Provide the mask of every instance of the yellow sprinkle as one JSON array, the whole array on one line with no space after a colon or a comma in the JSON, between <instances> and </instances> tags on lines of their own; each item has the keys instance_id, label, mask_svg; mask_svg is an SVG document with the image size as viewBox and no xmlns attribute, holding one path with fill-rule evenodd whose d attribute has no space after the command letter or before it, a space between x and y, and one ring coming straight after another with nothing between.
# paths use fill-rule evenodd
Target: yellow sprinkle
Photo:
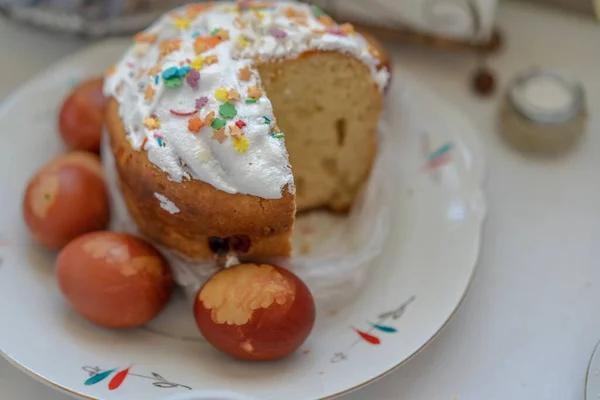
<instances>
[{"instance_id":1,"label":"yellow sprinkle","mask_svg":"<svg viewBox=\"0 0 600 400\"><path fill-rule=\"evenodd\" d=\"M196 57L191 63L191 67L199 71L200 70L202 69L203 65L203 57Z\"/></svg>"},{"instance_id":2,"label":"yellow sprinkle","mask_svg":"<svg viewBox=\"0 0 600 400\"><path fill-rule=\"evenodd\" d=\"M249 139L243 136L239 138L234 138L233 142L232 143L235 150L236 151L240 153L244 153L248 150L249 144Z\"/></svg>"},{"instance_id":3,"label":"yellow sprinkle","mask_svg":"<svg viewBox=\"0 0 600 400\"><path fill-rule=\"evenodd\" d=\"M259 11L255 11L256 16L262 21L265 15L264 12Z\"/></svg>"},{"instance_id":4,"label":"yellow sprinkle","mask_svg":"<svg viewBox=\"0 0 600 400\"><path fill-rule=\"evenodd\" d=\"M215 92L214 94L217 99L223 101L227 101L228 99L228 93L226 88L218 88Z\"/></svg>"},{"instance_id":5,"label":"yellow sprinkle","mask_svg":"<svg viewBox=\"0 0 600 400\"><path fill-rule=\"evenodd\" d=\"M175 26L180 29L189 29L190 27L190 21L186 19L177 19L175 23Z\"/></svg>"},{"instance_id":6,"label":"yellow sprinkle","mask_svg":"<svg viewBox=\"0 0 600 400\"><path fill-rule=\"evenodd\" d=\"M238 42L242 47L246 47L248 46L248 42L241 36L238 36Z\"/></svg>"}]
</instances>

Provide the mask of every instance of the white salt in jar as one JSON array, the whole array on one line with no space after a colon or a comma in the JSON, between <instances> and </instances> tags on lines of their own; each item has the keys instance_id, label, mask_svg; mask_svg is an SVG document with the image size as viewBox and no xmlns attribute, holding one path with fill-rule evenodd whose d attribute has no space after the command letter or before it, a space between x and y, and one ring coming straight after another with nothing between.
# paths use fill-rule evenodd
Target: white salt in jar
<instances>
[{"instance_id":1,"label":"white salt in jar","mask_svg":"<svg viewBox=\"0 0 600 400\"><path fill-rule=\"evenodd\" d=\"M551 155L564 153L571 148L585 132L587 118L585 108L585 98L583 88L580 83L558 73L538 68L533 68L520 73L512 80L507 89L505 98L500 110L500 129L503 136L510 144L524 152Z\"/></svg>"}]
</instances>

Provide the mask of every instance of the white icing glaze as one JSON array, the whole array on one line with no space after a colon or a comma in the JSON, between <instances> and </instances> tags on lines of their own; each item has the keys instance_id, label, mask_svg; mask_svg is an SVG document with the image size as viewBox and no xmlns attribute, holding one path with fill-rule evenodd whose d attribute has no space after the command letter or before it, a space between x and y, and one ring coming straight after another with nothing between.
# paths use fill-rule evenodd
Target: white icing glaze
<instances>
[{"instance_id":1,"label":"white icing glaze","mask_svg":"<svg viewBox=\"0 0 600 400\"><path fill-rule=\"evenodd\" d=\"M166 211L172 214L180 213L180 209L170 200L165 196L161 194L157 193L154 193L154 196L158 199L160 203L160 207Z\"/></svg>"},{"instance_id":2,"label":"white icing glaze","mask_svg":"<svg viewBox=\"0 0 600 400\"><path fill-rule=\"evenodd\" d=\"M256 58L262 61L296 57L307 50L329 50L347 53L360 60L372 70L374 81L383 89L389 77L386 69L377 70L379 61L370 54L368 43L360 35L344 33L336 26L329 28L315 17L309 5L293 2L278 2L268 9L250 9L241 11L236 3L219 3L207 11L194 15L187 14L188 8L182 8L164 16L143 33L156 35L156 40L151 43L139 40L128 51L105 82L105 94L116 98L120 105L119 112L130 142L135 150L146 150L150 161L167 174L171 180L198 179L226 192L256 195L263 198L279 198L286 186L293 191L293 179L283 139L274 137L275 119L270 101L264 94L256 103L247 104L248 88L255 85L261 88L260 77L252 66ZM205 61L199 71L200 77L197 87L192 87L183 76L181 87L169 88L162 73L171 67L188 68L197 57L202 57ZM210 112L226 121L225 132L227 136L221 144L213 138L213 129L207 124L197 132L189 131L187 120L197 115L203 122ZM218 88L235 89L240 95L240 101L232 102L238 114L232 119L226 119L219 115L219 107L225 102L214 97ZM219 28L229 33L229 40L223 40L213 48L197 54L194 44L198 35L204 37L210 36ZM246 125L241 129L248 144L247 151L234 147L241 142L230 137L230 126L241 119ZM160 58L162 41L180 40L180 48ZM196 100L205 96L208 102L192 116L175 116L170 110L187 113L196 111ZM253 74L249 81L239 80L239 70L247 66ZM144 124L144 120L152 116L161 123L155 129ZM209 66L206 60L209 56L217 56L219 61ZM300 18L301 24L293 22L289 15L291 11ZM159 67L161 72L155 75L147 74L154 67ZM147 90L154 91L153 96L145 96Z\"/></svg>"}]
</instances>

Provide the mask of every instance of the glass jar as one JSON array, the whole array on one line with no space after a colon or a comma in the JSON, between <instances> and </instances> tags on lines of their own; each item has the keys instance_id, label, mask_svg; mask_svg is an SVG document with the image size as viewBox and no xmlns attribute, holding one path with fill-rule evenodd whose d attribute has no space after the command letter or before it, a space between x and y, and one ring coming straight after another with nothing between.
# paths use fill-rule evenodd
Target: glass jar
<instances>
[{"instance_id":1,"label":"glass jar","mask_svg":"<svg viewBox=\"0 0 600 400\"><path fill-rule=\"evenodd\" d=\"M500 131L503 137L514 147L524 152L551 155L561 154L572 148L585 133L587 119L583 86L577 81L559 73L539 68L532 68L518 74L509 84L506 90L506 94L500 110Z\"/></svg>"}]
</instances>

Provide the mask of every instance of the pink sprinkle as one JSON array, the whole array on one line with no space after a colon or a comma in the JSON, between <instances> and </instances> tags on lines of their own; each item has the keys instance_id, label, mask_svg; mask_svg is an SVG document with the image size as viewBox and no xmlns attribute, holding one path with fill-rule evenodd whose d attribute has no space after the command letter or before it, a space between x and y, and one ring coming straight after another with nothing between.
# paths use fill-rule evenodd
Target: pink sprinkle
<instances>
[{"instance_id":1,"label":"pink sprinkle","mask_svg":"<svg viewBox=\"0 0 600 400\"><path fill-rule=\"evenodd\" d=\"M205 96L202 97L197 99L196 100L196 109L198 109L198 110L205 106L208 102L208 98Z\"/></svg>"},{"instance_id":2,"label":"pink sprinkle","mask_svg":"<svg viewBox=\"0 0 600 400\"><path fill-rule=\"evenodd\" d=\"M200 80L200 74L197 70L192 68L186 78L187 83L193 88L197 88L198 84Z\"/></svg>"},{"instance_id":3,"label":"pink sprinkle","mask_svg":"<svg viewBox=\"0 0 600 400\"><path fill-rule=\"evenodd\" d=\"M282 39L286 37L287 37L287 32L284 31L284 30L277 28L273 28L270 30L270 34L274 37L278 39Z\"/></svg>"},{"instance_id":4,"label":"pink sprinkle","mask_svg":"<svg viewBox=\"0 0 600 400\"><path fill-rule=\"evenodd\" d=\"M126 66L132 69L136 67L136 65L134 63L128 62L127 61Z\"/></svg>"},{"instance_id":5,"label":"pink sprinkle","mask_svg":"<svg viewBox=\"0 0 600 400\"><path fill-rule=\"evenodd\" d=\"M325 31L328 33L339 36L347 36L347 34L338 28L332 28Z\"/></svg>"}]
</instances>

